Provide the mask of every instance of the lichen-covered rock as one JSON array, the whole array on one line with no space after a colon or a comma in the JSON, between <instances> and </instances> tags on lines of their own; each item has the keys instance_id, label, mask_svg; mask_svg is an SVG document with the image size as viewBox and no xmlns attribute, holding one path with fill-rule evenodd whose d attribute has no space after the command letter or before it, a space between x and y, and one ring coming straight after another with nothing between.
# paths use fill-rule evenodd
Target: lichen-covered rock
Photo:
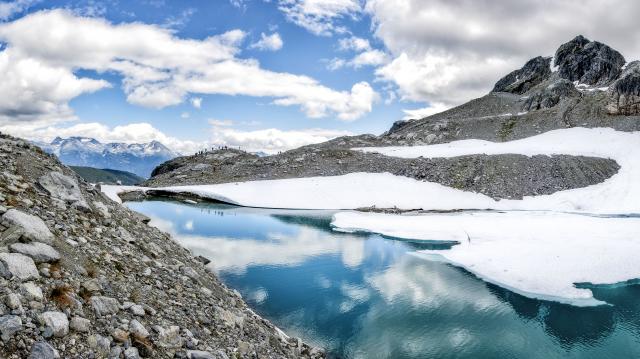
<instances>
[{"instance_id":1,"label":"lichen-covered rock","mask_svg":"<svg viewBox=\"0 0 640 359\"><path fill-rule=\"evenodd\" d=\"M85 210L91 210L80 190L78 182L75 178L63 174L59 172L51 172L39 178L38 183L48 192L50 196L70 203L77 208Z\"/></svg>"},{"instance_id":2,"label":"lichen-covered rock","mask_svg":"<svg viewBox=\"0 0 640 359\"><path fill-rule=\"evenodd\" d=\"M0 260L7 272L20 281L26 281L36 279L40 277L34 262L30 257L17 253L0 253Z\"/></svg>"},{"instance_id":3,"label":"lichen-covered rock","mask_svg":"<svg viewBox=\"0 0 640 359\"><path fill-rule=\"evenodd\" d=\"M56 311L49 311L42 314L43 320L46 326L45 334L48 330L55 337L62 337L66 336L69 332L69 322L67 317L64 313Z\"/></svg>"},{"instance_id":4,"label":"lichen-covered rock","mask_svg":"<svg viewBox=\"0 0 640 359\"><path fill-rule=\"evenodd\" d=\"M109 297L103 296L92 296L91 299L91 303L94 310L97 316L104 316L110 314L116 314L119 310L119 304L117 299Z\"/></svg>"},{"instance_id":5,"label":"lichen-covered rock","mask_svg":"<svg viewBox=\"0 0 640 359\"><path fill-rule=\"evenodd\" d=\"M0 316L0 337L5 341L10 339L13 335L23 329L22 322L21 318L19 316L11 315Z\"/></svg>"},{"instance_id":6,"label":"lichen-covered rock","mask_svg":"<svg viewBox=\"0 0 640 359\"><path fill-rule=\"evenodd\" d=\"M530 60L521 68L510 73L498 81L491 92L507 92L517 94L523 94L533 87L539 84L543 81L548 78L551 73L550 65L551 59L549 58L537 57Z\"/></svg>"},{"instance_id":7,"label":"lichen-covered rock","mask_svg":"<svg viewBox=\"0 0 640 359\"><path fill-rule=\"evenodd\" d=\"M615 81L610 87L608 92L610 101L606 108L610 115L640 115L640 61L635 61L628 64L618 80Z\"/></svg>"},{"instance_id":8,"label":"lichen-covered rock","mask_svg":"<svg viewBox=\"0 0 640 359\"><path fill-rule=\"evenodd\" d=\"M589 40L580 35L572 40L560 46L555 55L555 65L559 67L559 76L565 79L589 85L602 85L609 84L619 76L626 61L622 55L617 51L606 45L599 42Z\"/></svg>"},{"instance_id":9,"label":"lichen-covered rock","mask_svg":"<svg viewBox=\"0 0 640 359\"><path fill-rule=\"evenodd\" d=\"M540 110L541 109L555 107L561 100L569 98L579 97L580 93L570 81L563 79L559 80L554 82L545 88L531 95L526 99L522 109L524 111Z\"/></svg>"},{"instance_id":10,"label":"lichen-covered rock","mask_svg":"<svg viewBox=\"0 0 640 359\"><path fill-rule=\"evenodd\" d=\"M50 244L52 243L54 236L41 218L28 214L16 209L9 209L2 217L2 221L7 227L14 226L21 228L23 236L30 240L42 242Z\"/></svg>"},{"instance_id":11,"label":"lichen-covered rock","mask_svg":"<svg viewBox=\"0 0 640 359\"><path fill-rule=\"evenodd\" d=\"M56 359L60 357L57 351L48 343L44 341L38 341L33 344L31 348L31 353L30 351L29 359Z\"/></svg>"},{"instance_id":12,"label":"lichen-covered rock","mask_svg":"<svg viewBox=\"0 0 640 359\"><path fill-rule=\"evenodd\" d=\"M39 242L33 242L31 243L15 243L10 245L9 249L13 252L22 254L32 258L35 263L49 263L54 262L60 260L61 256L54 248L49 245Z\"/></svg>"}]
</instances>

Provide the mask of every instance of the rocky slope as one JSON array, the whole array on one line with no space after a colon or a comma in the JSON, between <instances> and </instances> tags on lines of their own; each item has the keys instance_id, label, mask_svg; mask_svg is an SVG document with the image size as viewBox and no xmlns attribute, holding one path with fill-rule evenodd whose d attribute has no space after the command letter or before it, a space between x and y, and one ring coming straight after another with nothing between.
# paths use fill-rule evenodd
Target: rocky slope
<instances>
[{"instance_id":1,"label":"rocky slope","mask_svg":"<svg viewBox=\"0 0 640 359\"><path fill-rule=\"evenodd\" d=\"M640 60L627 64L623 56L606 45L579 36L558 48L554 57L536 57L498 81L491 93L457 107L423 119L397 122L382 136L366 135L338 138L324 143L308 146L263 158L239 151L217 151L168 161L156 168L144 185L155 186L220 183L236 181L339 175L354 172L386 172L426 180L461 189L478 192L497 198L520 198L527 195L549 194L557 191L582 187L602 182L617 172L618 166L613 160L570 156L530 157L511 155L488 156L477 155L446 159L421 159L407 160L353 151L352 147L434 144L472 138L503 142L528 137L551 130L572 127L609 127L624 131L640 131Z\"/></svg>"},{"instance_id":2,"label":"rocky slope","mask_svg":"<svg viewBox=\"0 0 640 359\"><path fill-rule=\"evenodd\" d=\"M272 325L251 311L236 292L229 290L205 269L204 259L194 257L164 233L147 225L148 219L111 201L51 156L25 141L0 135L0 358L238 358L243 357L278 358L323 357L322 351L311 348L296 338L288 338Z\"/></svg>"}]
</instances>

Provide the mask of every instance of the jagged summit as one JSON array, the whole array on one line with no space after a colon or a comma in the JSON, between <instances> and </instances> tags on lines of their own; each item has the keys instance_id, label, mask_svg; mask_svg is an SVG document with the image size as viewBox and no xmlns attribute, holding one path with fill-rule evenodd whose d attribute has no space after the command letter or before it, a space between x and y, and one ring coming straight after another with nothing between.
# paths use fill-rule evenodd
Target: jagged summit
<instances>
[{"instance_id":1,"label":"jagged summit","mask_svg":"<svg viewBox=\"0 0 640 359\"><path fill-rule=\"evenodd\" d=\"M580 35L572 40L560 46L556 52L554 62L555 66L559 67L559 74L561 78L589 85L605 85L609 84L621 74L622 68L626 62L625 58L617 51L602 43L595 41L591 41Z\"/></svg>"},{"instance_id":2,"label":"jagged summit","mask_svg":"<svg viewBox=\"0 0 640 359\"><path fill-rule=\"evenodd\" d=\"M129 171L143 177L148 177L155 166L160 164L179 155L158 141L152 141L148 143L133 144L121 143L102 143L94 138L75 136L67 138L56 137L51 143L37 143L42 149L59 157L62 162L68 165Z\"/></svg>"}]
</instances>

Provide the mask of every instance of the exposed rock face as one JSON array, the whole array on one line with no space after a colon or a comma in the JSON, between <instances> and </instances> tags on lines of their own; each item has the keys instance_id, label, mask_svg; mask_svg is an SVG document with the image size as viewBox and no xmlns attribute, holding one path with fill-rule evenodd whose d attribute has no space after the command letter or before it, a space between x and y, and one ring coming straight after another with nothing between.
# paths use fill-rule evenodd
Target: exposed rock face
<instances>
[{"instance_id":1,"label":"exposed rock face","mask_svg":"<svg viewBox=\"0 0 640 359\"><path fill-rule=\"evenodd\" d=\"M615 115L640 115L640 61L635 61L628 64L626 68L618 80L616 80L609 90L610 103L606 106L609 113Z\"/></svg>"},{"instance_id":2,"label":"exposed rock face","mask_svg":"<svg viewBox=\"0 0 640 359\"><path fill-rule=\"evenodd\" d=\"M539 84L549 77L551 73L550 65L551 59L549 58L537 57L530 60L520 69L512 72L498 81L491 92L507 92L517 94L523 94L533 87Z\"/></svg>"},{"instance_id":3,"label":"exposed rock face","mask_svg":"<svg viewBox=\"0 0 640 359\"><path fill-rule=\"evenodd\" d=\"M589 40L580 35L569 42L560 46L555 55L555 65L559 67L559 76L570 81L578 81L583 84L592 85L605 85L610 83L619 76L626 61L620 53L606 45L599 42Z\"/></svg>"},{"instance_id":4,"label":"exposed rock face","mask_svg":"<svg viewBox=\"0 0 640 359\"><path fill-rule=\"evenodd\" d=\"M577 97L581 95L580 93L570 81L563 79L561 79L548 86L544 89L529 96L525 102L522 108L525 111L539 110L541 109L554 107L563 99Z\"/></svg>"},{"instance_id":5,"label":"exposed rock face","mask_svg":"<svg viewBox=\"0 0 640 359\"><path fill-rule=\"evenodd\" d=\"M237 358L237 352L248 358L322 358L325 354L304 344L294 345L273 326L250 310L241 298L222 284L200 261L165 234L147 224L149 220L106 198L95 188L82 180L52 157L27 142L0 134L0 215L4 216L0 222L0 359L38 358L188 358L193 350L217 358ZM238 319L231 324L216 314L225 310ZM89 208L81 208L78 203L91 204Z\"/></svg>"}]
</instances>

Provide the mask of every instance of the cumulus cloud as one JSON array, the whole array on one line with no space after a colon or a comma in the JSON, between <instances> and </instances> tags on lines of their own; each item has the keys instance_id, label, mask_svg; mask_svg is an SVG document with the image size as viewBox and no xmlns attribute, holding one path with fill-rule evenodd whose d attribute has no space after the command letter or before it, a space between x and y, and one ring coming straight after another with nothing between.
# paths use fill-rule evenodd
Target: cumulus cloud
<instances>
[{"instance_id":1,"label":"cumulus cloud","mask_svg":"<svg viewBox=\"0 0 640 359\"><path fill-rule=\"evenodd\" d=\"M190 102L194 108L199 109L201 108L202 102L203 99L199 97L192 97L190 100Z\"/></svg>"},{"instance_id":2,"label":"cumulus cloud","mask_svg":"<svg viewBox=\"0 0 640 359\"><path fill-rule=\"evenodd\" d=\"M451 106L482 95L487 92L500 77L521 66L530 58L541 55L551 56L558 46L579 34L608 44L619 50L629 59L640 59L640 34L637 30L637 15L640 11L640 3L623 0L600 1L596 0L572 0L550 1L524 0L501 2L451 0L368 0L364 11L371 16L375 33L393 56L393 60L377 71L378 78L396 84L403 99Z\"/></svg>"},{"instance_id":3,"label":"cumulus cloud","mask_svg":"<svg viewBox=\"0 0 640 359\"><path fill-rule=\"evenodd\" d=\"M122 87L129 103L154 108L161 108L181 103L191 94L241 95L272 98L275 105L286 106L299 106L307 116L315 118L331 116L346 120L353 120L371 111L372 103L378 96L366 82L355 84L350 91L337 91L322 85L310 77L266 70L255 59L238 59L239 47L246 35L243 31L234 30L200 40L179 38L171 31L158 26L135 23L112 24L102 19L80 17L62 9L35 13L9 23L0 24L0 40L8 44L0 55L0 125L17 120L32 121L44 118L66 120L73 118L68 102L77 96L109 87L109 83L98 78L76 75L80 69L93 71L99 75L108 71L123 76Z\"/></svg>"},{"instance_id":4,"label":"cumulus cloud","mask_svg":"<svg viewBox=\"0 0 640 359\"><path fill-rule=\"evenodd\" d=\"M347 28L340 24L340 21L346 18L357 19L362 9L359 0L279 0L278 7L284 14L287 20L300 26L317 35L328 36L335 33L343 33L348 32Z\"/></svg>"},{"instance_id":5,"label":"cumulus cloud","mask_svg":"<svg viewBox=\"0 0 640 359\"><path fill-rule=\"evenodd\" d=\"M261 33L261 38L256 42L251 44L249 48L252 48L264 51L277 51L283 47L283 42L279 34L277 32L270 35L266 35L265 33Z\"/></svg>"},{"instance_id":6,"label":"cumulus cloud","mask_svg":"<svg viewBox=\"0 0 640 359\"><path fill-rule=\"evenodd\" d=\"M338 42L338 48L343 51L353 51L357 53L353 58L349 59L339 58L335 58L329 61L327 68L333 71L345 67L350 67L356 69L358 69L364 66L378 66L386 64L390 61L390 57L386 52L372 48L368 40L353 36L352 37L340 39Z\"/></svg>"},{"instance_id":7,"label":"cumulus cloud","mask_svg":"<svg viewBox=\"0 0 640 359\"><path fill-rule=\"evenodd\" d=\"M216 145L224 145L232 147L239 147L245 150L253 152L261 151L269 153L275 153L279 151L284 151L306 145L324 142L333 138L341 136L350 135L351 133L343 131L320 129L286 130L275 129L275 128L247 131L238 130L230 127L232 123L224 121L209 121L213 125L211 142Z\"/></svg>"},{"instance_id":8,"label":"cumulus cloud","mask_svg":"<svg viewBox=\"0 0 640 359\"><path fill-rule=\"evenodd\" d=\"M0 4L0 21L9 19L15 15L20 13L24 11L35 4L42 0L15 0L13 1L5 1Z\"/></svg>"}]
</instances>

